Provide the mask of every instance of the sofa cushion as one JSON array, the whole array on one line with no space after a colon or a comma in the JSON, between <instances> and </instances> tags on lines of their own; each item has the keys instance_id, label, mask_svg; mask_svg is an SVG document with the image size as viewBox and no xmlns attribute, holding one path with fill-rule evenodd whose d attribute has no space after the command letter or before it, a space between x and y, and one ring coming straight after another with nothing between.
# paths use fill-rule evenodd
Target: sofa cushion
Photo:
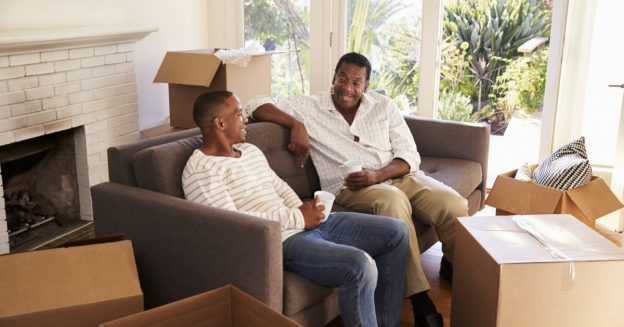
<instances>
[{"instance_id":1,"label":"sofa cushion","mask_svg":"<svg viewBox=\"0 0 624 327\"><path fill-rule=\"evenodd\" d=\"M145 139L127 144L119 145L110 147L107 152L108 158L109 181L133 186L137 186L136 179L132 163L132 158L136 152L157 145L176 141L177 140L200 135L199 129L195 128L178 132Z\"/></svg>"},{"instance_id":2,"label":"sofa cushion","mask_svg":"<svg viewBox=\"0 0 624 327\"><path fill-rule=\"evenodd\" d=\"M290 140L290 133L289 129L273 123L260 122L247 125L247 132L246 141L255 145L264 153L271 167L276 173L281 178L296 192L301 199L312 198L315 191L320 189L320 183L315 169L310 159L305 165L304 170L300 166L299 159L288 150L287 147Z\"/></svg>"},{"instance_id":3,"label":"sofa cushion","mask_svg":"<svg viewBox=\"0 0 624 327\"><path fill-rule=\"evenodd\" d=\"M467 197L480 185L483 180L482 172L482 168L480 164L474 161L459 159L454 159L431 157L421 157L422 161L420 167L426 174L454 189L463 197Z\"/></svg>"},{"instance_id":4,"label":"sofa cushion","mask_svg":"<svg viewBox=\"0 0 624 327\"><path fill-rule=\"evenodd\" d=\"M132 159L132 163L137 183L139 187L181 198L184 198L181 180L182 173L188 159L195 149L200 148L202 141L202 136L197 136L188 138L147 148L135 153Z\"/></svg>"},{"instance_id":5,"label":"sofa cushion","mask_svg":"<svg viewBox=\"0 0 624 327\"><path fill-rule=\"evenodd\" d=\"M308 307L320 301L331 294L334 290L334 289L321 286L312 282L297 274L288 271L284 271L283 312L286 316L291 316Z\"/></svg>"}]
</instances>

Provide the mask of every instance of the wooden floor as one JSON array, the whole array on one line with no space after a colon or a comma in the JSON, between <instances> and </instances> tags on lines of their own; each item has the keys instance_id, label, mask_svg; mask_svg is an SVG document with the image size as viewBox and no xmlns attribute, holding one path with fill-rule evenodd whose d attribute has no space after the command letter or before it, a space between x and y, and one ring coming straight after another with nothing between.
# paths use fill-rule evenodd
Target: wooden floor
<instances>
[{"instance_id":1,"label":"wooden floor","mask_svg":"<svg viewBox=\"0 0 624 327\"><path fill-rule=\"evenodd\" d=\"M440 261L442 256L441 243L438 242L425 252L421 256L422 265L431 287L429 294L436 306L438 310L442 315L444 320L444 327L450 327L451 301L451 284L445 280L440 278L438 273ZM415 326L412 308L410 301L406 300L403 304L401 327ZM339 318L335 319L326 327L340 327L345 326Z\"/></svg>"}]
</instances>

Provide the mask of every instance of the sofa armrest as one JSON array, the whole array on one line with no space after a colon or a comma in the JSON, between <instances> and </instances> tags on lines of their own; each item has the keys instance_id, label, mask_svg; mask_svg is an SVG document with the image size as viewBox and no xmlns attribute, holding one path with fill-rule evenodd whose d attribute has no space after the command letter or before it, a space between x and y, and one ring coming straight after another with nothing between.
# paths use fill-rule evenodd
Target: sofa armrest
<instances>
[{"instance_id":1,"label":"sofa armrest","mask_svg":"<svg viewBox=\"0 0 624 327\"><path fill-rule=\"evenodd\" d=\"M151 308L231 283L280 312L283 304L283 272L280 224L247 215L198 204L179 198L139 188L111 182L107 182L91 187L95 230L96 235L122 234L133 243L139 276L144 294L146 308Z\"/></svg>"},{"instance_id":2,"label":"sofa armrest","mask_svg":"<svg viewBox=\"0 0 624 327\"><path fill-rule=\"evenodd\" d=\"M487 181L488 157L489 153L490 127L486 124L481 124L467 123L435 119L406 115L404 117L416 143L419 154L423 157L432 157L462 159L478 162L481 166L482 170L482 182L479 187L484 195Z\"/></svg>"}]
</instances>

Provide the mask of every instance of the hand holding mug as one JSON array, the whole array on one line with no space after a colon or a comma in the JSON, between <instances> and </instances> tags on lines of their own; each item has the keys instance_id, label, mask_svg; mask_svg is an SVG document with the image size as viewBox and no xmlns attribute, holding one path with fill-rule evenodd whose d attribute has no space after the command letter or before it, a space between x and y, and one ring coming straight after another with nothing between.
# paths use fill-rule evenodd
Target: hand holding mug
<instances>
[{"instance_id":1,"label":"hand holding mug","mask_svg":"<svg viewBox=\"0 0 624 327\"><path fill-rule=\"evenodd\" d=\"M344 176L345 177L352 173L357 172L362 170L362 164L359 160L353 159L355 160L349 160L340 165L340 168Z\"/></svg>"},{"instance_id":2,"label":"hand holding mug","mask_svg":"<svg viewBox=\"0 0 624 327\"><path fill-rule=\"evenodd\" d=\"M332 193L325 191L320 190L322 191L316 191L314 194L315 198L318 198L319 200L316 205L318 205L317 206L322 204L324 207L324 217L321 221L321 222L325 221L328 217L331 211L335 197Z\"/></svg>"}]
</instances>

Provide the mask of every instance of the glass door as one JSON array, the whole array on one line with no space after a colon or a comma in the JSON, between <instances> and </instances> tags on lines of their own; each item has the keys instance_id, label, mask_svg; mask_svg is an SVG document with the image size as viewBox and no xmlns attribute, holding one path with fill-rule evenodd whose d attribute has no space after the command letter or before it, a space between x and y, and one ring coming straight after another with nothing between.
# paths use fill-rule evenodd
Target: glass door
<instances>
[{"instance_id":1,"label":"glass door","mask_svg":"<svg viewBox=\"0 0 624 327\"><path fill-rule=\"evenodd\" d=\"M443 30L441 43L439 99L437 118L460 121L489 123L491 130L488 187L492 185L498 174L518 168L525 163L532 164L538 163L543 102L546 83L546 74L549 55L549 41L552 16L551 2L540 0L517 1L513 0L446 0L443 9Z\"/></svg>"}]
</instances>

